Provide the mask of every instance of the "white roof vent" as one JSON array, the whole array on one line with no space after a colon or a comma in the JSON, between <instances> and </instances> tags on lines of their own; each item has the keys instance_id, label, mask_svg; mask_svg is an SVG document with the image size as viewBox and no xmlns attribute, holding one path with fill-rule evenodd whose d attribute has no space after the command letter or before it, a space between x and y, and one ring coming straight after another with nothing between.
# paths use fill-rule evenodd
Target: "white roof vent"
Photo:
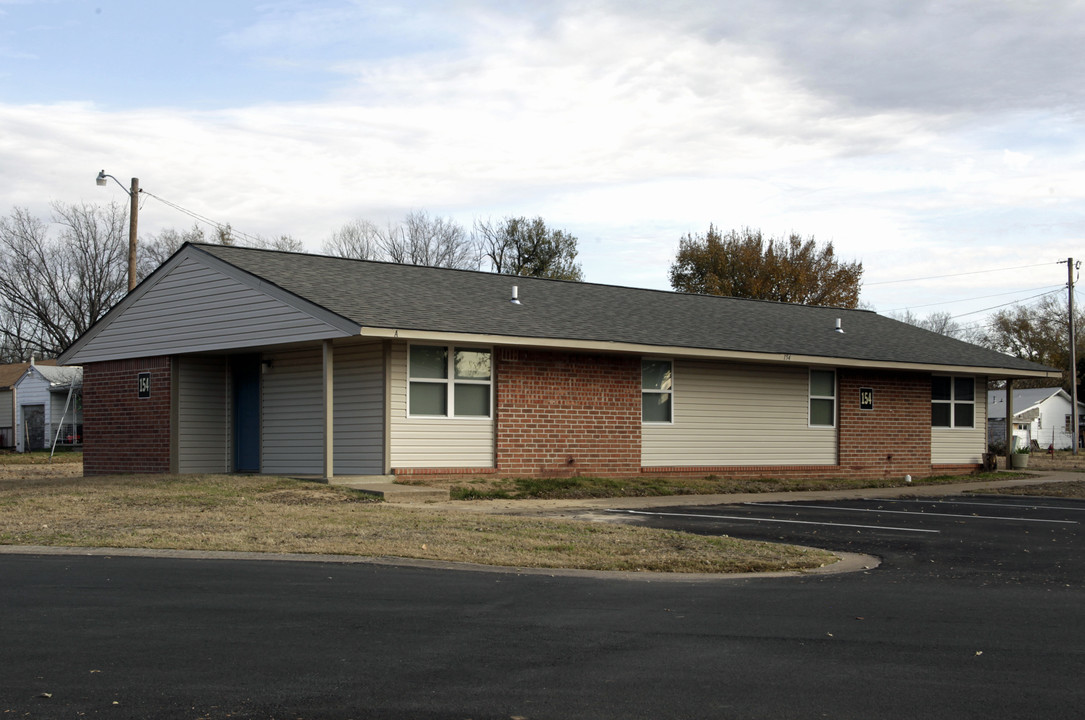
<instances>
[{"instance_id":1,"label":"white roof vent","mask_svg":"<svg viewBox=\"0 0 1085 720\"><path fill-rule=\"evenodd\" d=\"M510 302L515 305L522 305L518 297L518 286L514 285L512 287L512 292Z\"/></svg>"},{"instance_id":2,"label":"white roof vent","mask_svg":"<svg viewBox=\"0 0 1085 720\"><path fill-rule=\"evenodd\" d=\"M845 332L842 328L842 320L837 317L835 325L835 332L843 334Z\"/></svg>"}]
</instances>

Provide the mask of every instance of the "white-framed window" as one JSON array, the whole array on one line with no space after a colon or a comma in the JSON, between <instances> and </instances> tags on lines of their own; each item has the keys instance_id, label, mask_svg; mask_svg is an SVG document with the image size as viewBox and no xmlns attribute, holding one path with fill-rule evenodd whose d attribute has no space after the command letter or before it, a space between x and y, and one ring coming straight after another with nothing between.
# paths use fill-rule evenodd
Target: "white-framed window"
<instances>
[{"instance_id":1,"label":"white-framed window","mask_svg":"<svg viewBox=\"0 0 1085 720\"><path fill-rule=\"evenodd\" d=\"M411 345L409 349L408 372L408 416L487 418L491 416L491 392L492 370L490 349L437 345Z\"/></svg>"},{"instance_id":2,"label":"white-framed window","mask_svg":"<svg viewBox=\"0 0 1085 720\"><path fill-rule=\"evenodd\" d=\"M820 370L810 369L809 374L809 415L808 422L810 427L834 427L836 416L836 374L834 370Z\"/></svg>"},{"instance_id":3,"label":"white-framed window","mask_svg":"<svg viewBox=\"0 0 1085 720\"><path fill-rule=\"evenodd\" d=\"M932 380L932 427L947 428L973 428L975 424L975 377L964 377L933 375Z\"/></svg>"},{"instance_id":4,"label":"white-framed window","mask_svg":"<svg viewBox=\"0 0 1085 720\"><path fill-rule=\"evenodd\" d=\"M642 358L642 422L647 423L673 423L673 361L665 359L651 358Z\"/></svg>"}]
</instances>

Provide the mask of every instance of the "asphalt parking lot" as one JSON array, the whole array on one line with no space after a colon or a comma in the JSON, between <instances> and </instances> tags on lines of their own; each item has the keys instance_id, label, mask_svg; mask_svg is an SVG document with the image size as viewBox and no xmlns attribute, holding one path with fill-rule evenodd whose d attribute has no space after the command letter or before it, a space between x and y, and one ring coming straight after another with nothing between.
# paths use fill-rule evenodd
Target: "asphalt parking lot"
<instances>
[{"instance_id":1,"label":"asphalt parking lot","mask_svg":"<svg viewBox=\"0 0 1085 720\"><path fill-rule=\"evenodd\" d=\"M755 502L727 505L608 510L637 523L685 531L782 542L875 555L885 563L881 571L893 574L923 574L974 582L983 585L1007 582L1035 585L1074 585L1085 579L1085 543L1081 525L1085 522L1085 503L1065 500L991 495L936 498L876 498L835 501L788 502Z\"/></svg>"},{"instance_id":2,"label":"asphalt parking lot","mask_svg":"<svg viewBox=\"0 0 1085 720\"><path fill-rule=\"evenodd\" d=\"M1082 524L1085 503L1002 497L944 497L755 502L742 504L626 508L624 520L697 532L779 540L876 555L883 561L876 569L847 573L693 581L637 580L336 563L60 555L0 555L0 715L16 717L205 718L579 719L616 718L900 718L1079 718L1085 701L1085 643Z\"/></svg>"}]
</instances>

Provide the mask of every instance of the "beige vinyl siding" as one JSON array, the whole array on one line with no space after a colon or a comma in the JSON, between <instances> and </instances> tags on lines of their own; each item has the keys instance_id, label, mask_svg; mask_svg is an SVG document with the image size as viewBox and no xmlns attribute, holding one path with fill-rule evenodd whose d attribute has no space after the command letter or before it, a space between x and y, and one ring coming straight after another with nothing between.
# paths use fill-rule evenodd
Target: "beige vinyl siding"
<instances>
[{"instance_id":1,"label":"beige vinyl siding","mask_svg":"<svg viewBox=\"0 0 1085 720\"><path fill-rule=\"evenodd\" d=\"M384 369L383 346L381 341L335 345L333 373L334 385L334 474L383 474L384 391L383 383Z\"/></svg>"},{"instance_id":2,"label":"beige vinyl siding","mask_svg":"<svg viewBox=\"0 0 1085 720\"><path fill-rule=\"evenodd\" d=\"M494 430L492 418L407 418L407 343L396 343L392 346L391 369L391 450L390 455L392 468L411 468L434 467L445 468L468 467L493 467Z\"/></svg>"},{"instance_id":3,"label":"beige vinyl siding","mask_svg":"<svg viewBox=\"0 0 1085 720\"><path fill-rule=\"evenodd\" d=\"M261 471L270 474L309 474L322 472L323 462L322 352L320 346L305 349L264 353L264 361L271 361L271 367L261 375Z\"/></svg>"},{"instance_id":4,"label":"beige vinyl siding","mask_svg":"<svg viewBox=\"0 0 1085 720\"><path fill-rule=\"evenodd\" d=\"M183 356L178 359L178 471L182 473L215 473L230 472L233 468L229 436L231 425L230 415L231 409L229 371L225 356Z\"/></svg>"},{"instance_id":5,"label":"beige vinyl siding","mask_svg":"<svg viewBox=\"0 0 1085 720\"><path fill-rule=\"evenodd\" d=\"M82 361L188 353L328 338L342 336L343 332L238 281L191 259L185 259L159 280L134 304L104 327L78 354Z\"/></svg>"},{"instance_id":6,"label":"beige vinyl siding","mask_svg":"<svg viewBox=\"0 0 1085 720\"><path fill-rule=\"evenodd\" d=\"M975 406L975 422L973 428L957 428L931 427L931 460L933 464L981 463L983 454L986 450L986 425L987 417L986 396L987 377L980 377L976 379Z\"/></svg>"},{"instance_id":7,"label":"beige vinyl siding","mask_svg":"<svg viewBox=\"0 0 1085 720\"><path fill-rule=\"evenodd\" d=\"M642 424L642 466L651 467L769 465L832 465L837 463L837 429L833 427L808 427L809 376L807 367L755 365L678 359L674 366L673 424Z\"/></svg>"}]
</instances>

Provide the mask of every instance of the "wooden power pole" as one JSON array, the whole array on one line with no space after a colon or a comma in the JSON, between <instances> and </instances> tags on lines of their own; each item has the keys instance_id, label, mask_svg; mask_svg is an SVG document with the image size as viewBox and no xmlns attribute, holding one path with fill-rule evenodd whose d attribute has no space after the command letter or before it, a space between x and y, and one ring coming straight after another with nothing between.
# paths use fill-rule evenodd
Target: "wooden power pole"
<instances>
[{"instance_id":1,"label":"wooden power pole","mask_svg":"<svg viewBox=\"0 0 1085 720\"><path fill-rule=\"evenodd\" d=\"M1074 276L1076 268L1072 257L1067 259L1068 271L1068 320L1069 350L1071 410L1072 454L1076 455L1078 451L1079 426L1077 387L1076 348L1074 304Z\"/></svg>"},{"instance_id":2,"label":"wooden power pole","mask_svg":"<svg viewBox=\"0 0 1085 720\"><path fill-rule=\"evenodd\" d=\"M138 178L132 178L130 194L130 224L128 258L128 291L131 292L136 287L137 271L137 231L138 221L139 183Z\"/></svg>"}]
</instances>

